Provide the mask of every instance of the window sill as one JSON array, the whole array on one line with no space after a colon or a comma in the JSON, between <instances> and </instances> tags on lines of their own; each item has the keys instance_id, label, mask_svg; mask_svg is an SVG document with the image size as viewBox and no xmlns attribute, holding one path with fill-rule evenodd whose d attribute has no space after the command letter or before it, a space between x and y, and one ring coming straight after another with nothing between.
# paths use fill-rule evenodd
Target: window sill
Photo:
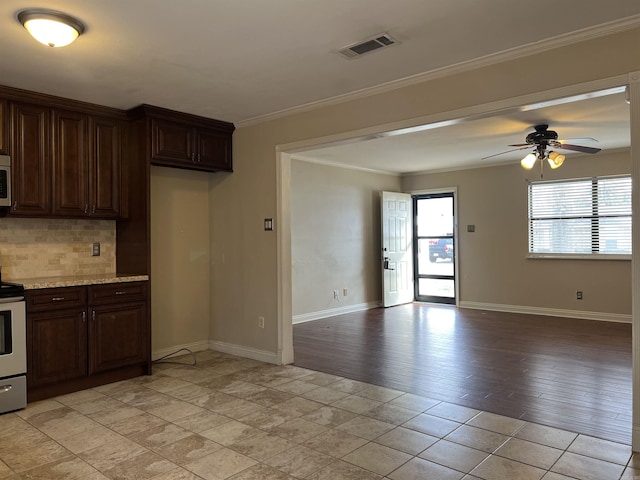
<instances>
[{"instance_id":1,"label":"window sill","mask_svg":"<svg viewBox=\"0 0 640 480\"><path fill-rule=\"evenodd\" d=\"M632 260L632 255L624 254L625 255L615 254L558 254L548 253L544 254L540 253L529 253L526 258L529 259L548 259L571 260L597 260L620 261L628 261Z\"/></svg>"}]
</instances>

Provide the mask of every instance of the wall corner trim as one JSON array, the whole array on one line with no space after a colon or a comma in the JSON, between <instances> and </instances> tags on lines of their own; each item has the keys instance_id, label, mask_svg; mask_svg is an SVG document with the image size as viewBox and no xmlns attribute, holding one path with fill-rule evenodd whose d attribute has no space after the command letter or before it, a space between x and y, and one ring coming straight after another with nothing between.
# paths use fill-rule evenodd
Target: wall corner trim
<instances>
[{"instance_id":1,"label":"wall corner trim","mask_svg":"<svg viewBox=\"0 0 640 480\"><path fill-rule=\"evenodd\" d=\"M618 323L631 323L631 314L619 314L603 312L595 312L564 309L556 309L540 307L512 305L496 304L467 301L460 301L459 307L472 309L516 313L539 315L602 321Z\"/></svg>"}]
</instances>

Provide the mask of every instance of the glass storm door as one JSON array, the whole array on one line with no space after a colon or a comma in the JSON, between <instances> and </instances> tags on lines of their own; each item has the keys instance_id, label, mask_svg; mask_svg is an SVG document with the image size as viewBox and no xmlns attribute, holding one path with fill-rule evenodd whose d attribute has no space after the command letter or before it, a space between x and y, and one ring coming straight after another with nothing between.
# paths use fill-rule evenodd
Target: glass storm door
<instances>
[{"instance_id":1,"label":"glass storm door","mask_svg":"<svg viewBox=\"0 0 640 480\"><path fill-rule=\"evenodd\" d=\"M420 301L452 304L456 304L455 267L455 241L454 192L418 195L414 196L414 226L415 252L414 273L416 300Z\"/></svg>"}]
</instances>

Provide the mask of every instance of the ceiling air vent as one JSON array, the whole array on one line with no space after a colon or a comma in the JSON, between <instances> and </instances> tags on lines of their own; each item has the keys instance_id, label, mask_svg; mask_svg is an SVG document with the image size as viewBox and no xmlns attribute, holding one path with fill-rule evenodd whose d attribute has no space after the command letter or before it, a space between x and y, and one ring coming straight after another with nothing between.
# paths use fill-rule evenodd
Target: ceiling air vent
<instances>
[{"instance_id":1,"label":"ceiling air vent","mask_svg":"<svg viewBox=\"0 0 640 480\"><path fill-rule=\"evenodd\" d=\"M347 58L352 59L374 51L400 43L398 41L386 33L382 33L363 41L359 42L346 47L341 48L338 52Z\"/></svg>"}]
</instances>

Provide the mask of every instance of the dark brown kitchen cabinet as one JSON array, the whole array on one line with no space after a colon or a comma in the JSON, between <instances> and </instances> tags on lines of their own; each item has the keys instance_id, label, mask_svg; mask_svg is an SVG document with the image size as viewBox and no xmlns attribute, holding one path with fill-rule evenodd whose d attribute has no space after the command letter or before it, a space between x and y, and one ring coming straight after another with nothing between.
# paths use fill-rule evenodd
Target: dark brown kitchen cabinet
<instances>
[{"instance_id":1,"label":"dark brown kitchen cabinet","mask_svg":"<svg viewBox=\"0 0 640 480\"><path fill-rule=\"evenodd\" d=\"M232 171L231 152L231 136L227 133L214 131L199 127L195 127L185 124L156 119L152 119L152 147L151 160L152 164L174 167L211 171Z\"/></svg>"},{"instance_id":2,"label":"dark brown kitchen cabinet","mask_svg":"<svg viewBox=\"0 0 640 480\"><path fill-rule=\"evenodd\" d=\"M54 110L53 119L54 128L53 143L53 176L52 214L67 217L119 218L120 214L120 173L121 151L121 130L119 121L107 118L95 117L72 111Z\"/></svg>"},{"instance_id":3,"label":"dark brown kitchen cabinet","mask_svg":"<svg viewBox=\"0 0 640 480\"><path fill-rule=\"evenodd\" d=\"M9 116L8 103L5 99L0 99L0 154L4 154L6 155L10 154L9 147Z\"/></svg>"},{"instance_id":4,"label":"dark brown kitchen cabinet","mask_svg":"<svg viewBox=\"0 0 640 480\"><path fill-rule=\"evenodd\" d=\"M156 165L213 172L222 171L232 172L232 135L235 128L233 124L221 121L147 105L143 105L127 112L131 120L146 123L145 134L136 140L147 144L151 164Z\"/></svg>"},{"instance_id":5,"label":"dark brown kitchen cabinet","mask_svg":"<svg viewBox=\"0 0 640 480\"><path fill-rule=\"evenodd\" d=\"M27 385L29 401L37 400L143 374L150 373L150 324L148 302L148 281L29 290L26 295L27 313Z\"/></svg>"},{"instance_id":6,"label":"dark brown kitchen cabinet","mask_svg":"<svg viewBox=\"0 0 640 480\"><path fill-rule=\"evenodd\" d=\"M12 129L12 198L13 202L11 213L32 216L46 216L50 214L50 130L51 112L50 108L29 104L14 103L10 106Z\"/></svg>"}]
</instances>

